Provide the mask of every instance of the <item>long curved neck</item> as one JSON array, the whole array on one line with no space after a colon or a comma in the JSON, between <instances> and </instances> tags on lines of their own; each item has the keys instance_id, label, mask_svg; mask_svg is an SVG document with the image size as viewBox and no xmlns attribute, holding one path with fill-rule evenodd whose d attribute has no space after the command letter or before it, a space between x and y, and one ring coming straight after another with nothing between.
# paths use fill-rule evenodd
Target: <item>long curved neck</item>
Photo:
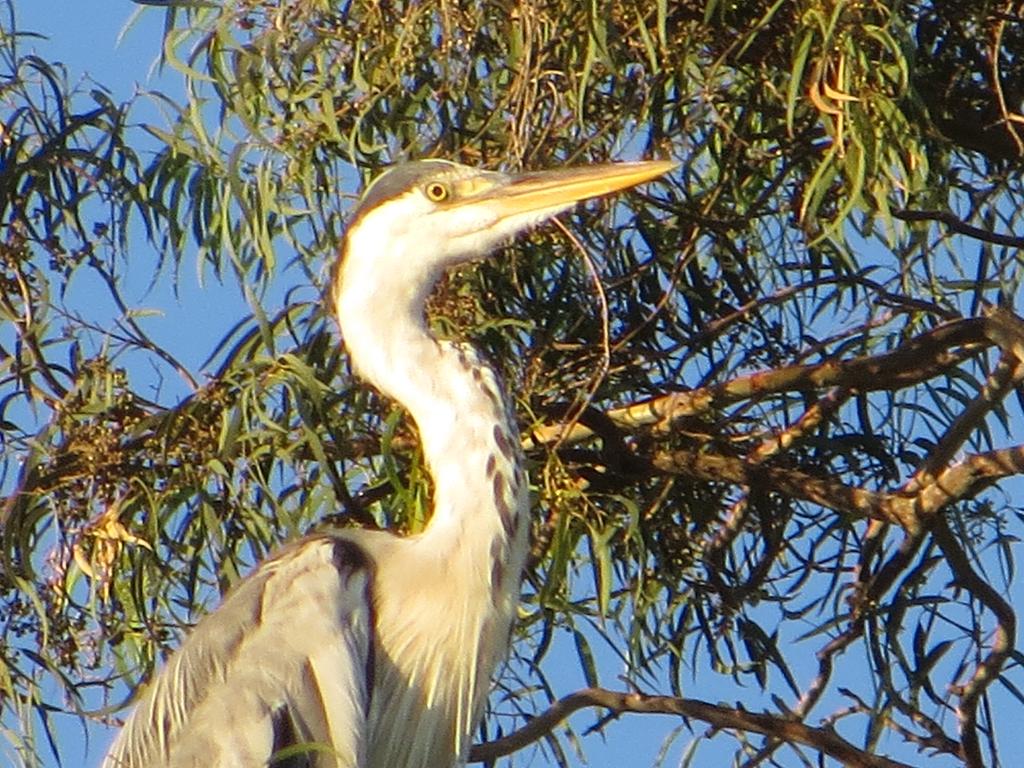
<instances>
[{"instance_id":1,"label":"long curved neck","mask_svg":"<svg viewBox=\"0 0 1024 768\"><path fill-rule=\"evenodd\" d=\"M414 259L407 260L407 268L398 273L344 258L335 296L338 321L356 373L407 408L416 423L434 482L434 512L422 536L440 554L451 556L463 554L473 568L490 561L491 570L479 569L494 588L510 576L517 586L524 554L528 490L523 471L518 435L508 403L496 376L469 345L436 340L426 327L424 316L425 299L438 274L412 274ZM505 565L516 572L500 573ZM347 247L358 248L368 244L351 244Z\"/></svg>"}]
</instances>

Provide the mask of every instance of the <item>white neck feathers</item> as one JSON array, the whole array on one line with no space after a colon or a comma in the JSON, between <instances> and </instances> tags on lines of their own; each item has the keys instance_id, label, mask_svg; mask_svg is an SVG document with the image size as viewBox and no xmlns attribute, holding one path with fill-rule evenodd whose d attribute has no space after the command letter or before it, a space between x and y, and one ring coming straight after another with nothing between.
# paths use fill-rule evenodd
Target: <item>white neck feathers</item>
<instances>
[{"instance_id":1,"label":"white neck feathers","mask_svg":"<svg viewBox=\"0 0 1024 768\"><path fill-rule=\"evenodd\" d=\"M468 344L439 341L429 333L423 313L427 296L441 272L417 266L415 237L396 236L393 222L379 222L380 227L388 226L388 237L374 237L377 224L369 215L348 235L334 297L342 334L356 372L381 391L406 407L416 422L434 484L434 514L422 537L439 547L456 549L476 564L492 562L492 573L483 574L493 583L496 558L508 559L517 586L525 542L525 517L528 505L528 492L522 470L517 430L496 375Z\"/></svg>"}]
</instances>

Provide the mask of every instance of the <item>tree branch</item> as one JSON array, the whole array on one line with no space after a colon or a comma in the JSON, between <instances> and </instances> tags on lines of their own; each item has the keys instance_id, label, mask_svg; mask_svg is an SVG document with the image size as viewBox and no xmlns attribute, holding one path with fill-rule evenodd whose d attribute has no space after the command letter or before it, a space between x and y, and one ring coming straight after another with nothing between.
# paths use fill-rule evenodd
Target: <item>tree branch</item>
<instances>
[{"instance_id":1,"label":"tree branch","mask_svg":"<svg viewBox=\"0 0 1024 768\"><path fill-rule=\"evenodd\" d=\"M744 485L759 485L775 492L814 503L844 514L881 520L899 525L911 533L921 530L926 521L950 504L972 495L982 488L1004 477L1024 472L1024 444L972 455L945 470L915 492L894 492L874 491L848 485L834 479L787 467L749 464L743 457L712 453L707 450L680 450L659 452L652 457L651 464L658 472L683 476L699 480Z\"/></svg>"},{"instance_id":2,"label":"tree branch","mask_svg":"<svg viewBox=\"0 0 1024 768\"><path fill-rule=\"evenodd\" d=\"M917 210L901 209L893 212L894 217L907 222L936 221L944 224L956 233L989 243L1016 248L1024 248L1024 238L990 232L984 229L968 224L950 211L932 210Z\"/></svg>"},{"instance_id":3,"label":"tree branch","mask_svg":"<svg viewBox=\"0 0 1024 768\"><path fill-rule=\"evenodd\" d=\"M715 728L755 733L809 747L842 762L850 768L911 768L906 764L865 752L844 739L830 727L813 727L792 718L768 713L759 713L713 704L702 700L618 692L597 688L587 688L565 696L546 710L530 720L524 727L506 737L473 747L469 758L472 763L490 761L518 750L550 733L557 725L578 710L588 707L602 707L614 713L651 713L677 715L707 723Z\"/></svg>"},{"instance_id":4,"label":"tree branch","mask_svg":"<svg viewBox=\"0 0 1024 768\"><path fill-rule=\"evenodd\" d=\"M1010 391L1024 379L1024 365L1012 354L1004 351L994 370L988 377L981 391L956 418L936 445L918 467L913 476L906 484L905 489L911 491L933 481L936 474L946 467L963 445L978 428L992 408L1002 401Z\"/></svg>"},{"instance_id":5,"label":"tree branch","mask_svg":"<svg viewBox=\"0 0 1024 768\"><path fill-rule=\"evenodd\" d=\"M997 625L990 651L977 666L971 679L959 689L960 699L958 710L963 757L968 768L983 768L984 764L978 737L977 706L983 694L990 684L996 680L1001 670L1014 651L1016 632L1016 616L1010 604L986 581L977 574L971 564L970 559L959 543L945 520L940 518L934 528L935 539L955 575L957 583L993 613L996 617Z\"/></svg>"},{"instance_id":6,"label":"tree branch","mask_svg":"<svg viewBox=\"0 0 1024 768\"><path fill-rule=\"evenodd\" d=\"M978 346L988 346L994 343L988 331L993 322L989 317L958 320L942 324L908 341L897 349L878 355L857 357L847 360L830 360L819 364L787 366L753 373L720 384L670 394L608 411L607 416L621 428L632 430L659 425L667 426L680 419L699 415L732 403L784 392L813 391L834 387L843 387L865 392L909 387L930 379L958 365L973 354ZM534 427L523 441L527 449L561 440L562 445L587 439L594 435L593 430L579 423L564 436L561 424Z\"/></svg>"}]
</instances>

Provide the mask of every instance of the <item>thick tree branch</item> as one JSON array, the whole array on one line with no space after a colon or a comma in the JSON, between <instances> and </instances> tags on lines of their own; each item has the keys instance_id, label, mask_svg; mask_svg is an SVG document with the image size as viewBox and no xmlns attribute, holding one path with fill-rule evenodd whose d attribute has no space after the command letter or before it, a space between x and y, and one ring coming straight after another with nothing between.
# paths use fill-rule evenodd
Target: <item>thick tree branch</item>
<instances>
[{"instance_id":1,"label":"thick tree branch","mask_svg":"<svg viewBox=\"0 0 1024 768\"><path fill-rule=\"evenodd\" d=\"M759 485L771 491L818 504L841 513L860 518L865 517L897 524L909 532L921 531L926 521L948 505L974 495L982 488L1001 478L1024 472L1024 444L969 456L941 473L933 480L914 492L882 492L849 486L829 476L820 476L795 468L751 464L741 457L712 453L706 450L682 450L659 452L652 457L651 464L659 472L684 476L697 480L745 485Z\"/></svg>"},{"instance_id":2,"label":"thick tree branch","mask_svg":"<svg viewBox=\"0 0 1024 768\"><path fill-rule=\"evenodd\" d=\"M501 739L474 746L470 755L470 762L486 762L514 752L550 733L557 725L578 710L588 707L602 707L614 713L650 713L675 715L704 722L715 728L754 733L806 746L838 760L851 768L911 768L906 764L865 752L844 739L830 727L813 727L794 719L778 715L751 712L741 709L712 704L701 700L618 692L597 688L589 688L575 692L555 702L552 706L529 721L523 728Z\"/></svg>"},{"instance_id":3,"label":"thick tree branch","mask_svg":"<svg viewBox=\"0 0 1024 768\"><path fill-rule=\"evenodd\" d=\"M832 360L817 364L787 366L746 375L720 384L670 394L608 411L607 416L622 429L634 430L659 425L666 428L679 419L696 416L733 403L787 392L819 390L834 387L843 387L863 392L906 388L928 380L960 364L982 346L992 345L993 341L986 331L991 324L990 318L972 318L945 323L908 341L896 350L878 355L857 357L847 360ZM524 441L525 447L530 448L560 440L564 445L593 437L594 431L579 423L565 436L561 424L534 427Z\"/></svg>"}]
</instances>

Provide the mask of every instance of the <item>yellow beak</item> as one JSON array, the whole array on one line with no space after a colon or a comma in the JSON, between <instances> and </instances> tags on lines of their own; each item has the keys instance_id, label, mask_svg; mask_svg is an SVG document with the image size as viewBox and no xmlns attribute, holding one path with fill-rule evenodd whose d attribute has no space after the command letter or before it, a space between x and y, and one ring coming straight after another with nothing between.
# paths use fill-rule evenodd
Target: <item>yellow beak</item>
<instances>
[{"instance_id":1,"label":"yellow beak","mask_svg":"<svg viewBox=\"0 0 1024 768\"><path fill-rule=\"evenodd\" d=\"M605 195L652 180L676 168L678 164L672 161L642 161L531 172L511 177L508 183L497 185L465 200L468 205L486 201L502 217L566 206L576 202Z\"/></svg>"}]
</instances>

